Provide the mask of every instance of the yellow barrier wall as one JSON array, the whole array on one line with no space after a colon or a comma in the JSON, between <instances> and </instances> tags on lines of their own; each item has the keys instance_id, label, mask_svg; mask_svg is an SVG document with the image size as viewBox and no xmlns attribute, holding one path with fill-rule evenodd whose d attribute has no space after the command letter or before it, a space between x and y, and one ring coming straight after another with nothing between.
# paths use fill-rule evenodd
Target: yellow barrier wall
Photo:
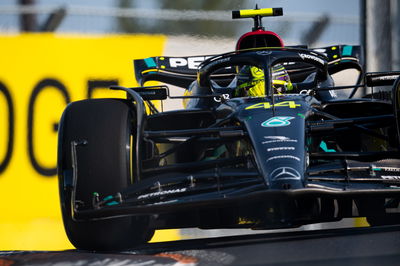
<instances>
[{"instance_id":1,"label":"yellow barrier wall","mask_svg":"<svg viewBox=\"0 0 400 266\"><path fill-rule=\"evenodd\" d=\"M62 112L68 102L90 97L121 96L120 92L107 92L105 88L112 84L127 86L135 86L132 59L161 55L165 42L165 36L91 36L40 34L22 34L24 35L0 36L0 245L0 250L19 249L50 250L72 248L65 235L61 220L56 173L57 125Z\"/></svg>"}]
</instances>

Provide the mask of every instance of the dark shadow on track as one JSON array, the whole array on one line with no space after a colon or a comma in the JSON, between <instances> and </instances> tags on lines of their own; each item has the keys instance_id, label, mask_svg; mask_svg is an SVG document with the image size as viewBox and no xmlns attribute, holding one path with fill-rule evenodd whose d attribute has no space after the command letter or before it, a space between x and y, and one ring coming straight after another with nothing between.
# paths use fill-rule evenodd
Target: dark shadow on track
<instances>
[{"instance_id":1,"label":"dark shadow on track","mask_svg":"<svg viewBox=\"0 0 400 266\"><path fill-rule=\"evenodd\" d=\"M375 227L335 229L256 234L224 237L151 243L127 251L110 253L98 253L75 250L71 250L52 252L28 251L0 251L0 265L52 265L56 264L93 265L173 265L178 262L182 265L353 265L400 265L400 226Z\"/></svg>"}]
</instances>

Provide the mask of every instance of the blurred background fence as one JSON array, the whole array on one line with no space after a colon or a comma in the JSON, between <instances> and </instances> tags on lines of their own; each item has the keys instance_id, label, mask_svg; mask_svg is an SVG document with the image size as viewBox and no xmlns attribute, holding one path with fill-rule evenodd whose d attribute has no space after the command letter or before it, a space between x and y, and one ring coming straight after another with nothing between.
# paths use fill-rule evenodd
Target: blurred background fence
<instances>
[{"instance_id":1,"label":"blurred background fence","mask_svg":"<svg viewBox=\"0 0 400 266\"><path fill-rule=\"evenodd\" d=\"M250 29L252 23L248 20L240 20L232 22L230 10L254 8L256 1L262 7L268 7L272 5L284 7L284 16L264 19L264 23L267 29L274 31L283 36L287 44L296 44L300 43L312 45L333 43L339 40L344 43L355 44L360 42L359 0L337 1L316 1L312 0L300 1L261 1L247 0L217 1L189 1L185 0L165 1L150 0L146 1L124 0L113 1L101 0L97 1L23 0L3 0L0 4L0 31L10 33L25 31L47 31L83 33L144 33L174 35L188 35L202 37L222 37L233 38Z\"/></svg>"},{"instance_id":2,"label":"blurred background fence","mask_svg":"<svg viewBox=\"0 0 400 266\"><path fill-rule=\"evenodd\" d=\"M340 0L332 1L304 0L300 1L296 0L219 0L215 1L205 0L190 1L186 0L148 0L144 1L136 0L99 0L95 1L63 0L1 0L0 5L0 32L13 33L24 31L34 32L53 31L60 33L82 33L89 34L98 33L161 34L171 36L187 35L198 38L236 38L251 28L251 21L247 20L231 21L230 10L253 8L257 2L262 7L280 6L284 8L284 17L266 18L264 23L267 29L274 31L281 35L287 45L300 44L306 44L310 46L322 46L334 43L351 44L363 44L367 57L366 66L370 71L400 69L400 48L398 44L400 39L400 19L398 15L400 9L399 0Z\"/></svg>"}]
</instances>

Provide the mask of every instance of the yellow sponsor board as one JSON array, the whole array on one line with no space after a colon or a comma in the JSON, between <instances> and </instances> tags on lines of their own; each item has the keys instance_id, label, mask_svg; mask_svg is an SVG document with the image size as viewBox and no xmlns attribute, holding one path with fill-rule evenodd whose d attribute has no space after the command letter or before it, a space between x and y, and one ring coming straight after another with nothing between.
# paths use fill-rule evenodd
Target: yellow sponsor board
<instances>
[{"instance_id":1,"label":"yellow sponsor board","mask_svg":"<svg viewBox=\"0 0 400 266\"><path fill-rule=\"evenodd\" d=\"M68 102L89 98L123 96L120 92L106 91L106 87L115 84L123 86L135 86L132 59L161 55L165 42L165 36L150 36L146 35L128 36L123 35L105 36L58 35L50 34L0 35L0 214L0 249L45 249L49 250L71 248L63 229L59 205L56 171L57 129L59 119ZM173 233L167 236L171 238L177 237Z\"/></svg>"}]
</instances>

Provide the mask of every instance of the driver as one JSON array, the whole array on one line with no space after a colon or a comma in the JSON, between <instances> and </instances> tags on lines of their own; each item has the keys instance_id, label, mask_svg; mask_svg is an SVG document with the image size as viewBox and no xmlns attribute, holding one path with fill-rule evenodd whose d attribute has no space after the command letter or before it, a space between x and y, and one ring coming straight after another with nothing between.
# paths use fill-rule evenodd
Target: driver
<instances>
[{"instance_id":1,"label":"driver","mask_svg":"<svg viewBox=\"0 0 400 266\"><path fill-rule=\"evenodd\" d=\"M265 95L265 81L263 69L253 66L245 66L241 68L237 77L238 87L237 96L250 96L257 97ZM241 50L253 48L268 47L284 47L283 42L279 36L273 32L261 30L249 32L243 35L238 41L236 46L236 50ZM283 65L279 64L272 67L272 83L275 93L281 94L293 90L293 85L287 72Z\"/></svg>"},{"instance_id":2,"label":"driver","mask_svg":"<svg viewBox=\"0 0 400 266\"><path fill-rule=\"evenodd\" d=\"M251 96L256 97L265 95L265 87L264 70L254 66L244 66L240 71L237 77L237 82L240 96ZM272 67L272 83L275 93L282 94L293 90L293 85L290 80L290 78L285 68L280 64L279 64Z\"/></svg>"}]
</instances>

